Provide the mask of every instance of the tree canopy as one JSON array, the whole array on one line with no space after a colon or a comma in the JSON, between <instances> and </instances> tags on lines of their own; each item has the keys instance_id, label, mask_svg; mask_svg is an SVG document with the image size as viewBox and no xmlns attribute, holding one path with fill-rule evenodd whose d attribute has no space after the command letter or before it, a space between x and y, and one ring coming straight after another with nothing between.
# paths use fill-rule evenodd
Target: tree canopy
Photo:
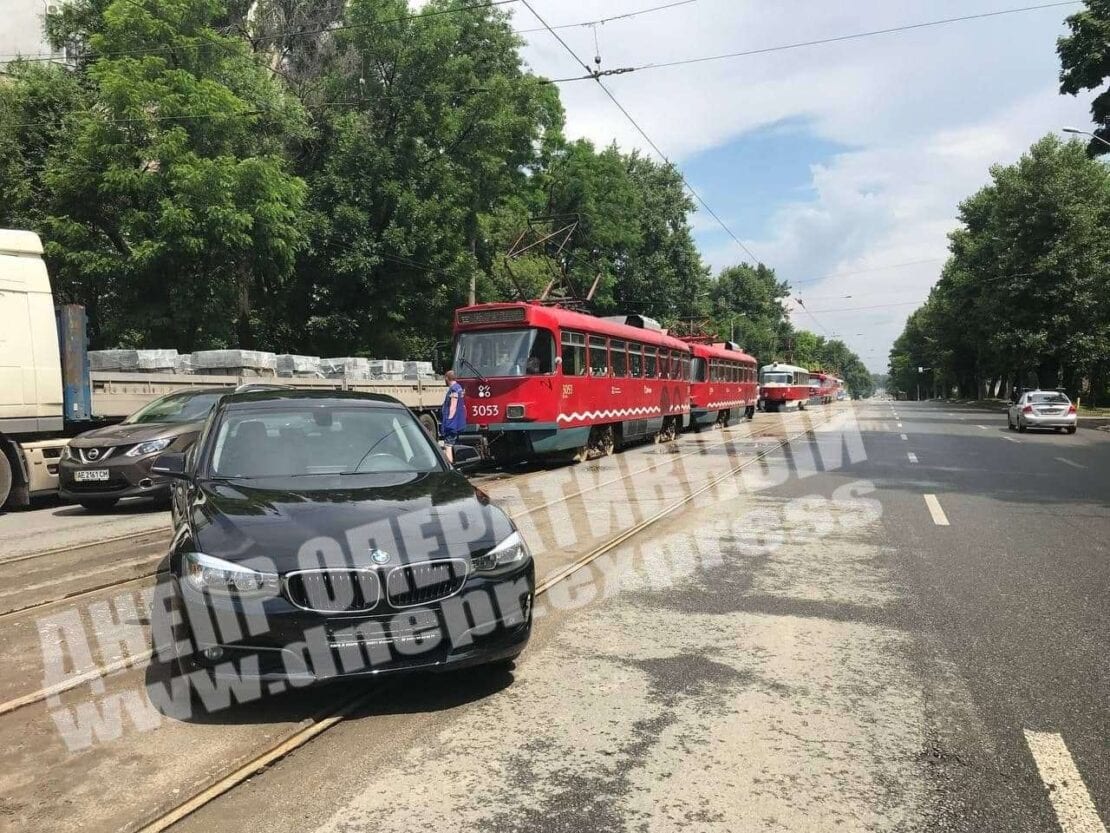
<instances>
[{"instance_id":1,"label":"tree canopy","mask_svg":"<svg viewBox=\"0 0 1110 833\"><path fill-rule=\"evenodd\" d=\"M1071 34L1058 40L1057 50L1061 61L1060 88L1062 93L1076 95L1083 91L1100 89L1110 78L1110 0L1085 0L1085 8L1066 18ZM1092 102L1091 112L1097 138L1089 143L1090 155L1100 155L1110 152L1110 121L1110 88L1095 96Z\"/></svg>"},{"instance_id":2,"label":"tree canopy","mask_svg":"<svg viewBox=\"0 0 1110 833\"><path fill-rule=\"evenodd\" d=\"M1012 385L1068 388L1070 392L1104 396L1110 359L1110 168L1088 158L1084 144L1048 136L1036 143L1016 164L991 168L992 182L960 204L960 227L950 235L950 257L927 303L912 315L891 353L890 373L892 386L910 394L924 378L923 390L956 391L965 396L983 397L1007 392Z\"/></svg>"}]
</instances>

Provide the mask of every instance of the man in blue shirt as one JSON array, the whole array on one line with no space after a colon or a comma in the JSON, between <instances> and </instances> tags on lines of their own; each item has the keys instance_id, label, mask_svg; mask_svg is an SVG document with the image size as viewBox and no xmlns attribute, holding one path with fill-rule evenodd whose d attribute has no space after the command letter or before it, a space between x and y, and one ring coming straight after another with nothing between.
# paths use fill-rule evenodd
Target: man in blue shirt
<instances>
[{"instance_id":1,"label":"man in blue shirt","mask_svg":"<svg viewBox=\"0 0 1110 833\"><path fill-rule=\"evenodd\" d=\"M442 406L441 419L441 432L445 451L448 461L453 463L453 447L457 442L459 434L466 425L465 404L465 395L463 387L456 381L454 371L448 370L444 376L447 392Z\"/></svg>"}]
</instances>

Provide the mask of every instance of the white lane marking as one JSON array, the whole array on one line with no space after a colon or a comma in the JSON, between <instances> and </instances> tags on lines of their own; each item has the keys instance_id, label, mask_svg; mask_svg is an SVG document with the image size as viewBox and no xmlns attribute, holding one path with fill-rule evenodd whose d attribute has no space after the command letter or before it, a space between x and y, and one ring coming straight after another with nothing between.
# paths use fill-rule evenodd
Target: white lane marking
<instances>
[{"instance_id":1,"label":"white lane marking","mask_svg":"<svg viewBox=\"0 0 1110 833\"><path fill-rule=\"evenodd\" d=\"M1086 469L1086 466L1072 461L1068 459L1061 457L1057 457L1053 459L1072 467L1079 469Z\"/></svg>"},{"instance_id":2,"label":"white lane marking","mask_svg":"<svg viewBox=\"0 0 1110 833\"><path fill-rule=\"evenodd\" d=\"M934 494L925 494L924 499L935 525L942 526L950 526L948 519L938 500Z\"/></svg>"},{"instance_id":3,"label":"white lane marking","mask_svg":"<svg viewBox=\"0 0 1110 833\"><path fill-rule=\"evenodd\" d=\"M1005 436L1005 434L1002 438L1008 441L1015 443L1019 443L1022 442L1018 439L1010 436Z\"/></svg>"},{"instance_id":4,"label":"white lane marking","mask_svg":"<svg viewBox=\"0 0 1110 833\"><path fill-rule=\"evenodd\" d=\"M903 423L902 422L898 422L897 425L898 428L902 428L903 427Z\"/></svg>"},{"instance_id":5,"label":"white lane marking","mask_svg":"<svg viewBox=\"0 0 1110 833\"><path fill-rule=\"evenodd\" d=\"M1024 730L1025 737L1047 791L1063 833L1107 833L1107 829L1100 819L1088 790L1062 737L1056 733Z\"/></svg>"},{"instance_id":6,"label":"white lane marking","mask_svg":"<svg viewBox=\"0 0 1110 833\"><path fill-rule=\"evenodd\" d=\"M983 430L990 430L988 426L980 425L976 426Z\"/></svg>"},{"instance_id":7,"label":"white lane marking","mask_svg":"<svg viewBox=\"0 0 1110 833\"><path fill-rule=\"evenodd\" d=\"M919 463L918 459L915 453L909 451L907 455L910 463Z\"/></svg>"},{"instance_id":8,"label":"white lane marking","mask_svg":"<svg viewBox=\"0 0 1110 833\"><path fill-rule=\"evenodd\" d=\"M903 432L900 436L903 441L908 441L908 436L904 433Z\"/></svg>"}]
</instances>

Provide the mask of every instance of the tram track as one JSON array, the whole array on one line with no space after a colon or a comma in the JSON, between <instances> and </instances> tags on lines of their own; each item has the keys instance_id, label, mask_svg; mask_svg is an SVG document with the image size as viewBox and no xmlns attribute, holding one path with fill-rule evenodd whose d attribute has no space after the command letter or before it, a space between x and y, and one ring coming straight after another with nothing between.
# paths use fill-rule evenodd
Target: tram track
<instances>
[{"instance_id":1,"label":"tram track","mask_svg":"<svg viewBox=\"0 0 1110 833\"><path fill-rule=\"evenodd\" d=\"M824 411L825 418L820 423L812 422L800 431L782 438L703 486L641 522L611 538L582 557L541 580L536 591L539 595L604 554L644 530L734 474L794 441L811 433L814 428L829 421L836 413ZM154 653L148 650L89 670L66 680L0 704L0 716L7 714L76 688L86 683L146 663ZM547 502L526 508L512 516L521 517L551 506L568 502L587 493L639 476L686 457L704 455L715 449L737 441L765 439L767 435L753 432L746 436L725 438L706 445L700 445L682 454L670 455L660 460ZM156 572L120 581L116 581L85 589L51 600L38 602L0 613L0 621L16 615L63 602L71 602L109 589L131 586L166 573ZM102 543L127 541L137 537L150 536L148 532L106 540ZM549 473L554 469L545 469L536 475Z\"/></svg>"},{"instance_id":2,"label":"tram track","mask_svg":"<svg viewBox=\"0 0 1110 833\"><path fill-rule=\"evenodd\" d=\"M375 686L322 711L250 758L211 780L187 798L165 811L157 811L134 827L124 828L131 833L161 833L244 782L263 769L270 766L335 726L363 707L370 705L397 683L390 681ZM616 534L574 561L541 580L536 587L537 598L606 554L751 465L755 464L795 440L810 434L818 427L830 421L838 412L824 412L821 422L813 421L801 431L788 435L752 457L737 464L633 526ZM582 492L563 498L569 500ZM624 475L630 477L641 472Z\"/></svg>"}]
</instances>

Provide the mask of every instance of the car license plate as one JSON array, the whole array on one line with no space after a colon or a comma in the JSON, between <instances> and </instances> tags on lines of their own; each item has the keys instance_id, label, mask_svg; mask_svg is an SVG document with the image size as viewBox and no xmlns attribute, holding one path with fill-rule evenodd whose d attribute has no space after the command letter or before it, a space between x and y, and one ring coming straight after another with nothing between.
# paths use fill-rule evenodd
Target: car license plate
<instances>
[{"instance_id":1,"label":"car license plate","mask_svg":"<svg viewBox=\"0 0 1110 833\"><path fill-rule=\"evenodd\" d=\"M105 481L109 480L109 470L105 469L90 469L88 470L76 470L74 473L74 478L76 482Z\"/></svg>"}]
</instances>

